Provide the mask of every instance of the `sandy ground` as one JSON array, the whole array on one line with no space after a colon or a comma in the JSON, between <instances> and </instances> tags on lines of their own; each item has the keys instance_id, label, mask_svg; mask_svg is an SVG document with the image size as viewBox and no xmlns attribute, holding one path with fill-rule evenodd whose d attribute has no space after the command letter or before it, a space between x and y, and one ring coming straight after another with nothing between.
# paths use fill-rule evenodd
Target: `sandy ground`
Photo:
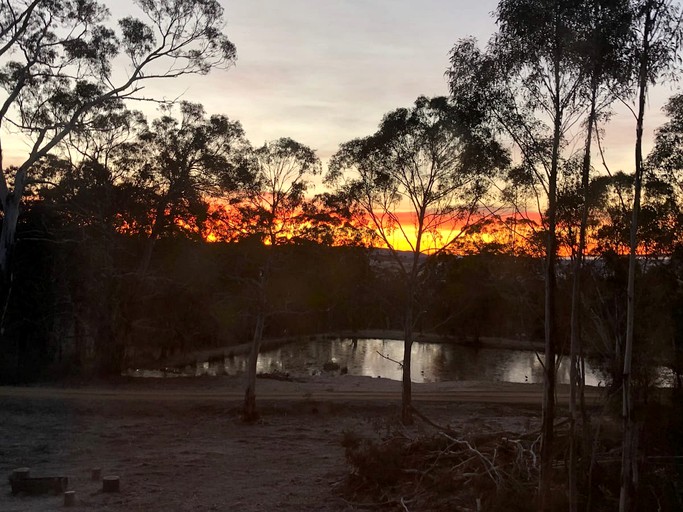
<instances>
[{"instance_id":1,"label":"sandy ground","mask_svg":"<svg viewBox=\"0 0 683 512\"><path fill-rule=\"evenodd\" d=\"M232 377L185 379L125 379L104 383L72 383L59 387L0 387L0 477L9 476L15 467L30 467L32 476L69 476L69 488L76 491L78 511L96 511L338 511L355 510L359 507L344 500L339 491L348 471L340 441L345 430L376 436L398 427L408 436L417 436L433 428L419 420L409 429L397 424L401 383L384 379L344 376L319 376L298 383L259 379L257 393L262 420L254 425L243 424L239 418L243 380ZM413 385L416 408L435 422L466 432L536 429L540 420L541 386L524 384L460 382ZM1 512L50 511L63 508L62 495L11 496L9 482L3 477L0 493ZM120 493L101 493L101 482L90 481L92 468L101 467L103 475L118 475L122 481Z\"/></svg>"}]
</instances>

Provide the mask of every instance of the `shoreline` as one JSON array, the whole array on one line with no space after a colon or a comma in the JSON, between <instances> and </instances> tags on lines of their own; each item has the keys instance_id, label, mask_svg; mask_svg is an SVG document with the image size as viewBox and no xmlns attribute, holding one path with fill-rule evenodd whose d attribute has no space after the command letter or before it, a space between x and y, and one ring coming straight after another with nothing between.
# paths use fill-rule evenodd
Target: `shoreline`
<instances>
[{"instance_id":1,"label":"shoreline","mask_svg":"<svg viewBox=\"0 0 683 512\"><path fill-rule=\"evenodd\" d=\"M131 363L130 368L149 370L157 370L167 368L176 368L194 365L205 362L218 361L225 358L245 355L250 352L252 344L248 342L234 345L210 349L198 350L157 360L143 359ZM476 340L432 333L416 333L414 337L414 342L448 344L494 349L511 350L523 350L543 352L544 348L543 342L510 338L490 337L481 337ZM291 343L305 341L323 342L338 339L403 339L403 331L397 330L360 330L358 331L338 331L308 335L290 336L263 339L261 343L261 352L272 350Z\"/></svg>"}]
</instances>

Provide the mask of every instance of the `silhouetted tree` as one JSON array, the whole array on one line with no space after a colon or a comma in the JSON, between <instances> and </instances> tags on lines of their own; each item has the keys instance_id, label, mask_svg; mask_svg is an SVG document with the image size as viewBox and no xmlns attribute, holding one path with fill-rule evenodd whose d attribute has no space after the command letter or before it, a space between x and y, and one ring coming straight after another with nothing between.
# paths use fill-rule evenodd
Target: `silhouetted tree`
<instances>
[{"instance_id":1,"label":"silhouetted tree","mask_svg":"<svg viewBox=\"0 0 683 512\"><path fill-rule=\"evenodd\" d=\"M170 234L179 229L200 236L204 234L204 223L209 202L242 194L252 183L255 177L250 172L247 163L250 147L240 123L229 119L223 115L213 115L207 118L202 105L185 102L180 102L179 120L170 111L153 122L151 128L140 133L137 143L128 150L136 155L126 162L133 174L133 178L147 191L151 205L149 216L150 222L144 224L143 229L148 235L148 243L140 265L141 272L145 273L150 263L154 244L161 236Z\"/></svg>"},{"instance_id":2,"label":"silhouetted tree","mask_svg":"<svg viewBox=\"0 0 683 512\"><path fill-rule=\"evenodd\" d=\"M656 130L655 145L647 160L647 165L657 177L671 184L675 189L675 193L679 198L683 198L683 94L677 94L670 98L664 108L664 110L670 120Z\"/></svg>"},{"instance_id":3,"label":"silhouetted tree","mask_svg":"<svg viewBox=\"0 0 683 512\"><path fill-rule=\"evenodd\" d=\"M22 198L35 163L52 151L73 131L87 129L102 111L115 107L123 100L140 97L144 82L151 79L176 77L187 74L205 74L213 68L233 64L236 54L234 46L223 33L223 7L215 0L145 0L137 3L148 22L130 16L120 19L117 32L104 24L109 12L101 3L91 0L5 0L0 11L0 56L6 59L0 71L0 86L7 92L0 105L0 125L14 127L31 138L29 154L8 180L4 164L0 159L0 203L3 213L0 235L0 269L6 296L10 278L10 260ZM114 66L126 68L122 73L112 73Z\"/></svg>"},{"instance_id":4,"label":"silhouetted tree","mask_svg":"<svg viewBox=\"0 0 683 512\"><path fill-rule=\"evenodd\" d=\"M364 210L385 246L390 250L405 286L403 383L402 392L402 421L407 424L412 421L411 398L411 350L415 323L418 319L418 290L425 255L446 251L480 216L480 201L486 192L493 173L507 165L508 155L495 140L486 126L470 124L469 119L460 116L445 97L429 98L419 97L411 109L403 108L387 114L374 135L342 144L339 151L332 158L327 181L336 185L350 195ZM409 250L407 259L400 256L403 249Z\"/></svg>"},{"instance_id":5,"label":"silhouetted tree","mask_svg":"<svg viewBox=\"0 0 683 512\"><path fill-rule=\"evenodd\" d=\"M289 138L282 138L275 141L267 143L253 152L250 169L254 176L254 184L249 188L247 198L239 207L242 230L253 238L268 245L258 270L258 275L250 280L250 285L256 292L256 302L254 308L256 322L248 364L243 417L247 421L252 421L257 418L256 403L256 376L257 362L266 322L270 307L268 295L269 281L274 270L276 247L296 237L303 219L303 204L305 200L305 193L309 186L309 178L320 173L321 167L320 161L313 150L302 144Z\"/></svg>"},{"instance_id":6,"label":"silhouetted tree","mask_svg":"<svg viewBox=\"0 0 683 512\"><path fill-rule=\"evenodd\" d=\"M582 41L582 29L586 14L586 6L579 0L556 1L516 0L501 0L496 13L499 29L491 44L487 54L482 54L471 39L462 41L451 52L451 67L448 73L453 100L464 109L475 108L479 115L492 118L500 129L510 136L521 153L522 163L515 171L514 181L534 191L534 185L541 187L542 195L534 192L540 210L545 209L544 219L546 268L545 273L546 299L546 315L543 417L541 453L541 474L539 486L540 510L549 510L555 406L555 362L558 345L556 322L556 279L558 175L562 161L561 153L567 128L580 113L577 97L584 82L585 68L579 54Z\"/></svg>"},{"instance_id":7,"label":"silhouetted tree","mask_svg":"<svg viewBox=\"0 0 683 512\"><path fill-rule=\"evenodd\" d=\"M626 55L630 36L631 16L628 0L589 0L584 3L588 15L580 21L584 24L578 27L579 35L578 59L584 61L585 82L578 100L587 103L587 115L585 121L585 140L578 181L577 194L573 196L577 201L577 214L574 226L578 226L577 242L571 246L573 260L570 323L570 431L569 490L570 512L577 512L579 504L578 480L587 472L579 472L579 439L577 427L581 418L584 423L584 439L588 442L589 434L588 417L585 410L584 395L585 380L581 334L581 308L580 304L583 267L590 210L595 204L590 181L593 139L598 129L598 122L607 116L611 105L616 99L616 95L627 87L630 67ZM569 173L573 173L570 164Z\"/></svg>"},{"instance_id":8,"label":"silhouetted tree","mask_svg":"<svg viewBox=\"0 0 683 512\"><path fill-rule=\"evenodd\" d=\"M619 511L624 512L633 510L635 505L634 496L638 485L637 478L636 458L637 434L633 412L633 398L631 386L631 371L635 324L635 287L638 245L638 234L642 184L645 170L642 146L643 129L647 96L650 86L658 82L676 63L679 52L682 33L680 4L667 0L634 0L632 4L635 22L633 27L634 45L632 54L634 61L634 86L636 93L636 137L633 203L630 227L629 271L628 275L626 332L624 349L622 414L623 420L622 467L620 500Z\"/></svg>"}]
</instances>

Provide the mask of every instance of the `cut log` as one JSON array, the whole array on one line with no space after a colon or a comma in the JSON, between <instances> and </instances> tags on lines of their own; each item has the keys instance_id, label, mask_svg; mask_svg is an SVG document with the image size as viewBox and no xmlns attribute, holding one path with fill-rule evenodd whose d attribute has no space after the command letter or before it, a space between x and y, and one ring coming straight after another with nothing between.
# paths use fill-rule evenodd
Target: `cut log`
<instances>
[{"instance_id":1,"label":"cut log","mask_svg":"<svg viewBox=\"0 0 683 512\"><path fill-rule=\"evenodd\" d=\"M105 476L102 481L103 485L102 490L104 492L119 492L120 488L120 481L118 476Z\"/></svg>"},{"instance_id":2,"label":"cut log","mask_svg":"<svg viewBox=\"0 0 683 512\"><path fill-rule=\"evenodd\" d=\"M64 506L67 507L75 506L76 504L76 492L74 491L65 491L64 494Z\"/></svg>"},{"instance_id":3,"label":"cut log","mask_svg":"<svg viewBox=\"0 0 683 512\"><path fill-rule=\"evenodd\" d=\"M68 477L21 477L17 479L10 477L10 482L13 495L21 492L32 495L51 493L60 494L67 490L68 484Z\"/></svg>"},{"instance_id":4,"label":"cut log","mask_svg":"<svg viewBox=\"0 0 683 512\"><path fill-rule=\"evenodd\" d=\"M93 468L91 472L91 480L94 481L98 481L102 479L102 472L101 468Z\"/></svg>"}]
</instances>

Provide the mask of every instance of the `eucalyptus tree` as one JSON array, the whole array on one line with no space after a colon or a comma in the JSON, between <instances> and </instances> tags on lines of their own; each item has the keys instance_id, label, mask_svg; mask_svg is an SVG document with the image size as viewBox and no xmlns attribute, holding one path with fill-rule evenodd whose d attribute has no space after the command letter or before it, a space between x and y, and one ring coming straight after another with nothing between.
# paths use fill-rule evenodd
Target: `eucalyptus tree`
<instances>
[{"instance_id":1,"label":"eucalyptus tree","mask_svg":"<svg viewBox=\"0 0 683 512\"><path fill-rule=\"evenodd\" d=\"M539 212L544 209L543 222L545 233L545 339L544 384L539 502L541 510L549 510L555 409L555 364L558 345L556 322L556 280L558 175L563 162L562 153L567 132L584 110L578 97L586 77L585 64L581 56L587 10L583 0L500 0L496 14L499 29L486 52L481 52L471 39L460 41L451 52L451 67L447 73L453 100L464 108L475 106L480 115L488 117L513 141L521 156L521 164L516 167L513 182L531 189L536 198Z\"/></svg>"},{"instance_id":2,"label":"eucalyptus tree","mask_svg":"<svg viewBox=\"0 0 683 512\"><path fill-rule=\"evenodd\" d=\"M4 92L0 100L0 127L11 127L27 136L30 142L28 154L9 181L0 148L0 202L3 212L0 236L0 268L6 293L10 277L10 261L22 197L35 164L58 146L73 130L88 130L99 113L130 99L146 99L143 94L144 84L151 79L171 78L189 74L206 74L213 68L230 66L236 58L236 49L223 33L223 8L217 0L137 0L141 18L127 16L118 20L117 27L107 22L109 13L105 6L95 0L3 0L0 12L0 86Z\"/></svg>"},{"instance_id":3,"label":"eucalyptus tree","mask_svg":"<svg viewBox=\"0 0 683 512\"><path fill-rule=\"evenodd\" d=\"M375 134L342 144L331 160L326 180L351 197L364 211L382 242L390 251L404 283L404 354L402 366L402 421L406 424L412 422L411 389L411 348L419 303L417 294L426 256L446 251L481 217L481 200L488 190L493 173L508 165L508 154L495 139L486 125L464 116L444 97L419 97L412 108L401 108L386 114ZM409 258L401 258L401 250L408 250Z\"/></svg>"},{"instance_id":4,"label":"eucalyptus tree","mask_svg":"<svg viewBox=\"0 0 683 512\"><path fill-rule=\"evenodd\" d=\"M36 163L26 183L25 194L33 200L41 201L64 217L64 221L75 226L90 226L98 222L101 228L115 231L130 219L124 206L113 201L116 189L124 190L131 184L128 179L127 164L132 142L147 125L141 113L121 108L108 110L95 116L89 129L85 131L74 130L68 134L56 150ZM126 190L132 202L136 195L132 190Z\"/></svg>"},{"instance_id":5,"label":"eucalyptus tree","mask_svg":"<svg viewBox=\"0 0 683 512\"><path fill-rule=\"evenodd\" d=\"M257 362L267 317L269 313L268 287L271 274L274 270L276 246L295 240L302 224L305 223L304 206L306 199L305 195L311 185L310 178L321 173L321 163L314 150L305 145L290 138L281 138L267 143L251 152L248 167L254 180L246 190L246 198L238 206L241 229L243 233L267 245L265 257L258 269L258 275L250 280L251 288L257 292L255 309L256 321L248 365L243 414L244 421L252 421L257 418L256 403L256 378Z\"/></svg>"},{"instance_id":6,"label":"eucalyptus tree","mask_svg":"<svg viewBox=\"0 0 683 512\"><path fill-rule=\"evenodd\" d=\"M581 285L590 209L596 206L595 185L591 186L591 159L593 148L593 140L599 128L599 122L609 117L611 105L616 101L618 95L628 89L630 65L627 55L630 39L631 13L628 0L585 0L587 12L582 25L577 28L579 45L577 57L585 75L585 82L578 100L586 103L585 134L578 184L578 236L572 247L573 262L570 323L570 423L569 486L570 511L575 512L578 508L579 454L577 425L579 421L579 408L583 419L584 440L588 441L589 425L584 403L585 367L582 361L581 320Z\"/></svg>"},{"instance_id":7,"label":"eucalyptus tree","mask_svg":"<svg viewBox=\"0 0 683 512\"><path fill-rule=\"evenodd\" d=\"M321 173L321 163L314 150L290 138L282 138L266 143L252 152L252 167L255 178L253 186L248 190L247 199L241 206L242 219L252 224L250 231L261 237L264 243L274 246L284 240L294 238L303 220L303 206L306 199L305 195L311 186L310 178Z\"/></svg>"},{"instance_id":8,"label":"eucalyptus tree","mask_svg":"<svg viewBox=\"0 0 683 512\"><path fill-rule=\"evenodd\" d=\"M152 122L151 126L141 132L134 147L129 148L131 155L126 163L135 180L147 191L153 206L149 214L151 225L144 225L144 231L148 233L148 243L139 268L143 274L147 271L155 243L163 234L169 234L183 226L192 233L203 234L203 221L206 217L208 201L238 195L253 182L254 177L250 172L248 163L250 147L240 123L221 115L207 116L202 105L181 101L176 116L174 108L166 108L165 114Z\"/></svg>"},{"instance_id":9,"label":"eucalyptus tree","mask_svg":"<svg viewBox=\"0 0 683 512\"><path fill-rule=\"evenodd\" d=\"M298 236L301 240L329 246L339 246L360 248L371 246L377 238L375 231L370 227L362 209L346 194L338 190L336 193L328 192L317 194L303 204L303 222L298 231Z\"/></svg>"},{"instance_id":10,"label":"eucalyptus tree","mask_svg":"<svg viewBox=\"0 0 683 512\"><path fill-rule=\"evenodd\" d=\"M619 510L623 512L633 510L635 506L634 496L638 485L637 459L636 455L637 435L633 410L633 397L631 373L635 326L635 285L638 248L638 231L642 189L645 170L642 145L646 100L650 87L666 78L673 70L678 62L683 34L682 13L680 4L671 0L633 0L632 7L634 15L632 56L634 64L634 85L636 100L634 115L636 119L636 134L633 203L630 227L630 240L627 300L626 334L624 344L622 414L623 426L621 487Z\"/></svg>"}]
</instances>

